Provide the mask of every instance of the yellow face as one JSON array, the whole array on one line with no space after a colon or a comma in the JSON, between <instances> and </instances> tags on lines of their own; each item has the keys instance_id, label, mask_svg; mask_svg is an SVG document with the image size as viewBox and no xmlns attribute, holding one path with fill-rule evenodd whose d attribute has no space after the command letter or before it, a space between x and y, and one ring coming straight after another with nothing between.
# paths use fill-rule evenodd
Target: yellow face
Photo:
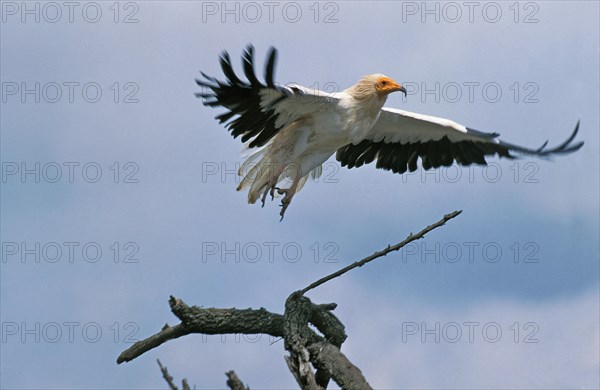
<instances>
[{"instance_id":1,"label":"yellow face","mask_svg":"<svg viewBox=\"0 0 600 390\"><path fill-rule=\"evenodd\" d=\"M375 86L378 93L386 95L393 92L400 91L404 92L406 95L406 90L402 86L392 79L388 77L381 77L377 79Z\"/></svg>"}]
</instances>

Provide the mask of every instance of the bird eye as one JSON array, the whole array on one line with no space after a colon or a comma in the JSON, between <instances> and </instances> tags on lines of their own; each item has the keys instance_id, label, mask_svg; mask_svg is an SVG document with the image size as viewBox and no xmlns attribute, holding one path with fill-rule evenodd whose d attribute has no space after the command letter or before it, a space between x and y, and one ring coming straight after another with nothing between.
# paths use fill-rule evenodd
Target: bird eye
<instances>
[{"instance_id":1,"label":"bird eye","mask_svg":"<svg viewBox=\"0 0 600 390\"><path fill-rule=\"evenodd\" d=\"M382 86L383 85L386 85L388 83L386 82L388 81L385 80L381 81Z\"/></svg>"}]
</instances>

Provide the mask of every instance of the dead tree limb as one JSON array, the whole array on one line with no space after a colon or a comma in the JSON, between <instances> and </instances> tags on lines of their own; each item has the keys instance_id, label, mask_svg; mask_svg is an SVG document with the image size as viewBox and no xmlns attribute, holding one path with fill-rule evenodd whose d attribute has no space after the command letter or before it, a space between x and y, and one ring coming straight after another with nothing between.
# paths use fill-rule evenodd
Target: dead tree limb
<instances>
[{"instance_id":1,"label":"dead tree limb","mask_svg":"<svg viewBox=\"0 0 600 390\"><path fill-rule=\"evenodd\" d=\"M356 389L372 389L359 369L355 366L341 353L339 348L346 338L344 327L334 315L327 310L335 309L335 304L319 305L314 304L306 297L296 292L290 295L286 301L284 317L284 347L291 353L286 359L288 367L302 389L321 389L326 388L330 378L343 388ZM309 321L326 337L311 338L312 331L308 326ZM330 370L331 364L340 364L340 370ZM317 373L313 374L310 362L317 369Z\"/></svg>"},{"instance_id":2,"label":"dead tree limb","mask_svg":"<svg viewBox=\"0 0 600 390\"><path fill-rule=\"evenodd\" d=\"M244 384L233 370L226 372L227 380L226 384L228 385L231 390L250 390L250 388L245 385Z\"/></svg>"},{"instance_id":3,"label":"dead tree limb","mask_svg":"<svg viewBox=\"0 0 600 390\"><path fill-rule=\"evenodd\" d=\"M277 337L283 337L282 325L284 316L268 312L265 308L255 309L230 309L202 308L195 306L188 306L181 300L171 296L169 302L172 312L183 322L172 327L166 325L157 333L143 340L136 342L129 348L121 353L117 360L118 364L131 361L146 352L157 347L170 340L192 333L207 334L267 334Z\"/></svg>"},{"instance_id":4,"label":"dead tree limb","mask_svg":"<svg viewBox=\"0 0 600 390\"><path fill-rule=\"evenodd\" d=\"M175 385L173 377L169 374L167 368L161 364L160 360L156 359L164 378L168 385L170 390L178 390L178 387Z\"/></svg>"},{"instance_id":5,"label":"dead tree limb","mask_svg":"<svg viewBox=\"0 0 600 390\"><path fill-rule=\"evenodd\" d=\"M377 252L359 261L357 261L348 266L341 269L327 276L320 279L301 290L300 289L300 294L304 294L308 291L317 287L337 277L338 277L355 268L361 267L367 263L394 251L397 251L409 243L425 236L429 232L443 225L449 220L454 218L460 214L463 210L458 210L446 215L439 221L426 227L416 234L411 234L403 241L393 246L389 246L385 249Z\"/></svg>"},{"instance_id":6,"label":"dead tree limb","mask_svg":"<svg viewBox=\"0 0 600 390\"><path fill-rule=\"evenodd\" d=\"M170 390L179 390L177 386L176 386L174 382L174 378L169 374L166 366L163 366L159 359L157 359L157 362L159 366L164 378L168 385ZM184 378L182 381L182 389L185 390L191 390L189 385L187 381L188 380Z\"/></svg>"},{"instance_id":7,"label":"dead tree limb","mask_svg":"<svg viewBox=\"0 0 600 390\"><path fill-rule=\"evenodd\" d=\"M342 353L338 347L326 342L321 342L310 345L307 349L311 356L311 361L318 370L329 373L336 383L343 389L370 389L371 387L359 369L350 362L346 356Z\"/></svg>"},{"instance_id":8,"label":"dead tree limb","mask_svg":"<svg viewBox=\"0 0 600 390\"><path fill-rule=\"evenodd\" d=\"M263 308L257 309L229 309L190 307L181 300L171 296L169 302L172 312L181 320L180 324L172 327L165 325L160 332L136 343L121 353L117 360L118 364L130 361L170 340L192 333L209 334L264 334L283 338L285 349L291 354L285 358L289 368L301 389L319 390L326 388L331 378L342 388L355 389L370 389L371 387L361 372L339 349L347 337L343 324L332 312L336 307L336 303L324 304L314 304L303 294L353 269L400 249L412 241L420 239L433 230L459 215L462 211L454 211L415 234L411 234L404 240L396 245L390 246L327 276L320 279L301 290L294 292L287 298L283 315L272 313ZM228 378L227 384L233 389L247 389L234 373L231 371L226 374ZM159 362L163 375L173 390L172 379ZM319 333L310 328L309 324L313 324ZM184 381L184 389L189 387ZM312 367L318 369L315 374Z\"/></svg>"}]
</instances>

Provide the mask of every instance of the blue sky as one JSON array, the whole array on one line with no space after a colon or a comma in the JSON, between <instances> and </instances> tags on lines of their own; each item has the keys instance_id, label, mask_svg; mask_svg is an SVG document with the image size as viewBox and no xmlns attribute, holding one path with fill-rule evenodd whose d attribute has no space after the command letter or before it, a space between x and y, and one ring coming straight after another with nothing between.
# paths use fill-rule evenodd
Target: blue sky
<instances>
[{"instance_id":1,"label":"blue sky","mask_svg":"<svg viewBox=\"0 0 600 390\"><path fill-rule=\"evenodd\" d=\"M334 302L349 335L343 350L377 388L599 388L599 287L599 8L596 2L463 3L409 2L238 3L204 2L123 2L77 3L71 11L62 3L27 2L28 13L21 2L2 2L1 211L1 307L2 339L0 388L165 388L154 359L159 358L176 378L186 377L199 388L224 387L224 372L233 369L253 388L295 388L283 359L283 344L266 338L189 336L166 344L127 364L116 366L115 358L135 340L154 334L165 323L177 323L167 304L169 294L204 307L263 307L281 313L287 294L345 265L406 237L451 211L462 208L463 214L414 245L333 281L308 294L316 302ZM411 87L409 96L391 95L386 106L450 118L475 129L500 132L503 140L531 147L561 142L581 119L580 139L587 143L578 153L546 161L526 158L514 161L491 159L492 165L399 176L370 166L349 170L330 159L319 182L308 182L279 223L277 201L262 208L246 204L246 195L235 191L241 144L212 118L221 111L205 107L194 96L199 70L221 78L218 55L227 49L239 71L239 57L248 42L255 46L260 74L270 45L280 50L275 80L340 91L368 73L381 72Z\"/></svg>"}]
</instances>

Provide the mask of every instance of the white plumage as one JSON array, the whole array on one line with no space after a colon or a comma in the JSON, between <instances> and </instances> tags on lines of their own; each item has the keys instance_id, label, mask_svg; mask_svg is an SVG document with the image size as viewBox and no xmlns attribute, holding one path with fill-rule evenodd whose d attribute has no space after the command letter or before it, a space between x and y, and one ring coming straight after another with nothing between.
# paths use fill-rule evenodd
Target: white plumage
<instances>
[{"instance_id":1,"label":"white plumage","mask_svg":"<svg viewBox=\"0 0 600 390\"><path fill-rule=\"evenodd\" d=\"M221 106L229 110L215 118L226 124L234 137L240 136L252 152L240 169L240 175L244 176L237 190L248 190L248 202L253 203L262 198L263 207L267 195L284 194L280 215L282 219L293 197L302 187L310 175L319 177L322 164L334 154L342 166L357 167L376 161L377 167L399 173L416 170L419 158L424 169L448 166L456 162L462 165L486 164L485 156L496 154L501 157L514 158L509 152L540 156L574 152L582 146L583 142L571 144L577 134L579 122L569 138L559 146L549 149L541 148L534 150L499 141L497 133L485 133L465 127L451 120L383 107L388 94L397 91L407 92L403 87L387 76L380 74L366 75L355 85L341 92L328 93L294 84L283 86L274 83L274 68L276 60L276 51L273 47L267 57L264 85L256 78L253 65L253 47L248 45L243 57L243 68L248 81L241 81L234 71L228 53L224 52L219 60L227 81L223 82L202 73L206 80L196 80L199 86L209 89L198 94L207 106ZM286 189L277 187L283 180L289 180L292 184Z\"/></svg>"}]
</instances>

